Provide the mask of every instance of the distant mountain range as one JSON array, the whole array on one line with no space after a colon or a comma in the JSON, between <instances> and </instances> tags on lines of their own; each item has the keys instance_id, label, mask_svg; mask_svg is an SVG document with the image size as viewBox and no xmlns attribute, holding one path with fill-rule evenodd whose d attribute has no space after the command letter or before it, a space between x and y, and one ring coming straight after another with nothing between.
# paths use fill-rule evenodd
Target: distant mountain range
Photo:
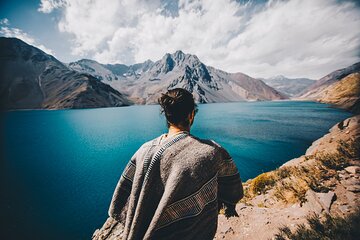
<instances>
[{"instance_id":1,"label":"distant mountain range","mask_svg":"<svg viewBox=\"0 0 360 240\"><path fill-rule=\"evenodd\" d=\"M49 109L110 107L125 106L133 104L154 104L161 93L173 88L179 87L187 89L193 93L196 101L202 103L244 101L275 100L294 98L332 103L336 105L356 112L359 104L359 77L360 63L335 71L317 81L303 78L292 79L281 76L265 79L256 79L242 73L230 73L208 66L201 62L197 56L177 51L173 54L167 53L157 62L147 61L129 66L122 64L101 64L92 60L85 59L67 64L62 63L52 56L18 39L0 37L0 109Z\"/></svg>"},{"instance_id":2,"label":"distant mountain range","mask_svg":"<svg viewBox=\"0 0 360 240\"><path fill-rule=\"evenodd\" d=\"M109 64L105 65L92 60L84 59L67 65L74 70L93 75L103 82L122 92L128 96L130 100L137 104L152 104L156 102L161 93L171 88L182 87L192 92L196 101L201 103L220 102L242 101L255 100L269 100L288 99L285 95L270 87L260 80L252 78L242 73L228 73L206 65L201 62L197 56L183 53L182 51L177 51L172 54L166 53L162 59L155 62L149 60L143 63L128 66L120 64L113 65Z\"/></svg>"},{"instance_id":3,"label":"distant mountain range","mask_svg":"<svg viewBox=\"0 0 360 240\"><path fill-rule=\"evenodd\" d=\"M315 80L310 79L306 78L288 78L282 75L277 76L265 79L262 78L261 80L266 83L266 84L283 93L290 97L294 97L301 93L303 91L308 87L314 83L315 83Z\"/></svg>"},{"instance_id":4,"label":"distant mountain range","mask_svg":"<svg viewBox=\"0 0 360 240\"><path fill-rule=\"evenodd\" d=\"M52 56L45 53L37 48L33 47L18 39L0 37L0 109L47 109L80 108L113 107L132 104L124 95L98 80L91 75L80 73L69 68Z\"/></svg>"}]
</instances>

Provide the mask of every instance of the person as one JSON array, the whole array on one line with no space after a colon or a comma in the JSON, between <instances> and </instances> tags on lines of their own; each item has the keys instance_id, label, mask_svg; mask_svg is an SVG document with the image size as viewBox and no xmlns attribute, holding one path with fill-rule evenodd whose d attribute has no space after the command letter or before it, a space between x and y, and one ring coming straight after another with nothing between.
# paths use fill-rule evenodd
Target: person
<instances>
[{"instance_id":1,"label":"person","mask_svg":"<svg viewBox=\"0 0 360 240\"><path fill-rule=\"evenodd\" d=\"M156 138L143 144L131 158L124 170L115 189L108 213L110 217L123 226L123 231L119 239L212 239L216 234L219 206L227 206L227 213L235 215L235 205L243 197L243 189L238 169L228 152L221 146L213 140L201 139L189 133L198 108L190 91L180 88L169 90L158 99L159 103L167 121L168 131Z\"/></svg>"}]
</instances>

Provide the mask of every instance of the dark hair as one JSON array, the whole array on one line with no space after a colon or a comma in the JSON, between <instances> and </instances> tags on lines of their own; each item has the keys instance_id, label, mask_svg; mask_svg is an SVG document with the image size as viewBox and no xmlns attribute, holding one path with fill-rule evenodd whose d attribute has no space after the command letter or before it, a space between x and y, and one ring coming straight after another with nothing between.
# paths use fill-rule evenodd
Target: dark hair
<instances>
[{"instance_id":1,"label":"dark hair","mask_svg":"<svg viewBox=\"0 0 360 240\"><path fill-rule=\"evenodd\" d=\"M176 88L167 91L166 94L162 93L162 96L158 100L158 102L162 108L160 113L164 113L166 118L168 128L172 124L176 126L187 127L190 125L188 117L194 109L196 114L197 110L198 112L197 106L195 103L193 95L185 89L181 88Z\"/></svg>"}]
</instances>

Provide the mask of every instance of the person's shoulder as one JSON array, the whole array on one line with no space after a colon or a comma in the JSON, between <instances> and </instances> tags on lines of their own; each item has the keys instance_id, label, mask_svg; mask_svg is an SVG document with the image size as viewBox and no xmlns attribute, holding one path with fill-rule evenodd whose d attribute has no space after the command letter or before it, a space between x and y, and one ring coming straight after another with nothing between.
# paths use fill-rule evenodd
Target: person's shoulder
<instances>
[{"instance_id":1,"label":"person's shoulder","mask_svg":"<svg viewBox=\"0 0 360 240\"><path fill-rule=\"evenodd\" d=\"M140 156L146 153L149 148L153 145L154 145L156 141L158 141L161 136L160 134L160 136L147 141L140 146L135 153L134 156Z\"/></svg>"},{"instance_id":2,"label":"person's shoulder","mask_svg":"<svg viewBox=\"0 0 360 240\"><path fill-rule=\"evenodd\" d=\"M161 135L159 136L147 141L141 145L140 149L145 148L145 149L150 147L150 146L154 145L159 142L159 139L163 136Z\"/></svg>"},{"instance_id":3,"label":"person's shoulder","mask_svg":"<svg viewBox=\"0 0 360 240\"><path fill-rule=\"evenodd\" d=\"M212 139L204 139L191 135L191 136L194 140L200 144L205 145L211 149L214 151L212 152L219 152L222 156L224 158L230 158L230 154L228 152L224 147L214 140Z\"/></svg>"},{"instance_id":4,"label":"person's shoulder","mask_svg":"<svg viewBox=\"0 0 360 240\"><path fill-rule=\"evenodd\" d=\"M199 137L193 135L189 135L190 139L190 140L192 143L193 144L205 145L212 148L216 148L217 146L214 142L213 140L209 139L203 139Z\"/></svg>"},{"instance_id":5,"label":"person's shoulder","mask_svg":"<svg viewBox=\"0 0 360 240\"><path fill-rule=\"evenodd\" d=\"M229 153L224 147L214 140L210 140L216 145L218 151L219 151L223 159L230 159L231 157Z\"/></svg>"}]
</instances>

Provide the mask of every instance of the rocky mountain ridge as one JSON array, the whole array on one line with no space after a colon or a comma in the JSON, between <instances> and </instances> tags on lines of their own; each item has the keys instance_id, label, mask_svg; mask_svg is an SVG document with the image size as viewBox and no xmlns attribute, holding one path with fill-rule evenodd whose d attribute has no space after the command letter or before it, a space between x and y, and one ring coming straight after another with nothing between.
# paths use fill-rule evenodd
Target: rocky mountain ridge
<instances>
[{"instance_id":1,"label":"rocky mountain ridge","mask_svg":"<svg viewBox=\"0 0 360 240\"><path fill-rule=\"evenodd\" d=\"M20 109L48 109L81 108L110 107L125 106L131 104L124 95L112 88L108 85L101 82L91 75L80 73L69 68L52 56L18 39L1 37L0 40L0 108L5 110Z\"/></svg>"},{"instance_id":2,"label":"rocky mountain ridge","mask_svg":"<svg viewBox=\"0 0 360 240\"><path fill-rule=\"evenodd\" d=\"M271 100L287 99L287 97L270 87L260 80L256 79L241 73L228 73L206 65L200 61L198 57L190 54L186 54L181 51L176 51L174 54L167 53L159 60L155 62L148 61L140 64L136 71L129 73L120 72L114 76L108 77L112 74L103 74L108 71L99 72L91 72L88 68L97 69L105 66L98 63L97 66L91 65L82 65L77 62L68 65L78 71L96 75L101 75L100 80L125 93L134 102L138 104L154 104L161 93L169 89L179 87L184 88L193 93L196 101L201 103L222 102L242 101ZM108 64L106 69L117 69ZM133 65L126 68L134 68Z\"/></svg>"},{"instance_id":3,"label":"rocky mountain ridge","mask_svg":"<svg viewBox=\"0 0 360 240\"><path fill-rule=\"evenodd\" d=\"M121 64L100 64L95 61L84 59L73 63L65 64L40 50L18 39L1 37L0 42L1 58L0 107L5 110L22 109L51 109L108 107L125 106L133 104L155 104L161 93L176 87L186 88L193 93L196 101L201 103L220 102L273 100L286 99L287 97L270 87L260 80L252 78L242 73L231 74L205 65L196 56L178 51L172 54L167 53L161 60L154 62L149 60L141 63L128 66Z\"/></svg>"},{"instance_id":4,"label":"rocky mountain ridge","mask_svg":"<svg viewBox=\"0 0 360 240\"><path fill-rule=\"evenodd\" d=\"M289 94L292 98L330 103L354 112L359 112L359 77L355 74L360 72L360 63L335 71L306 87L312 81L304 79L289 79L282 76L261 80L252 78L242 73L229 73L204 64L197 56L177 51L173 54L167 53L160 60L153 62L149 60L141 63L128 66L121 64L101 64L95 61L85 59L69 64L65 64L36 48L25 43L18 39L1 37L0 42L1 57L0 76L0 107L4 109L50 109L73 108L105 107L126 106L132 104L155 104L161 93L173 88L179 87L187 89L193 93L196 101L201 103L247 101L278 100L287 99ZM299 97L295 94L305 88ZM278 89L268 86L265 82L266 82ZM343 80L351 75L351 79Z\"/></svg>"},{"instance_id":5,"label":"rocky mountain ridge","mask_svg":"<svg viewBox=\"0 0 360 240\"><path fill-rule=\"evenodd\" d=\"M92 75L101 81L114 81L123 78L132 76L136 78L140 76L143 72L148 70L153 63L150 59L144 62L128 66L124 64L100 64L94 60L86 59L81 59L81 60L74 62L69 63L68 65L70 68L79 72L90 74Z\"/></svg>"}]
</instances>

